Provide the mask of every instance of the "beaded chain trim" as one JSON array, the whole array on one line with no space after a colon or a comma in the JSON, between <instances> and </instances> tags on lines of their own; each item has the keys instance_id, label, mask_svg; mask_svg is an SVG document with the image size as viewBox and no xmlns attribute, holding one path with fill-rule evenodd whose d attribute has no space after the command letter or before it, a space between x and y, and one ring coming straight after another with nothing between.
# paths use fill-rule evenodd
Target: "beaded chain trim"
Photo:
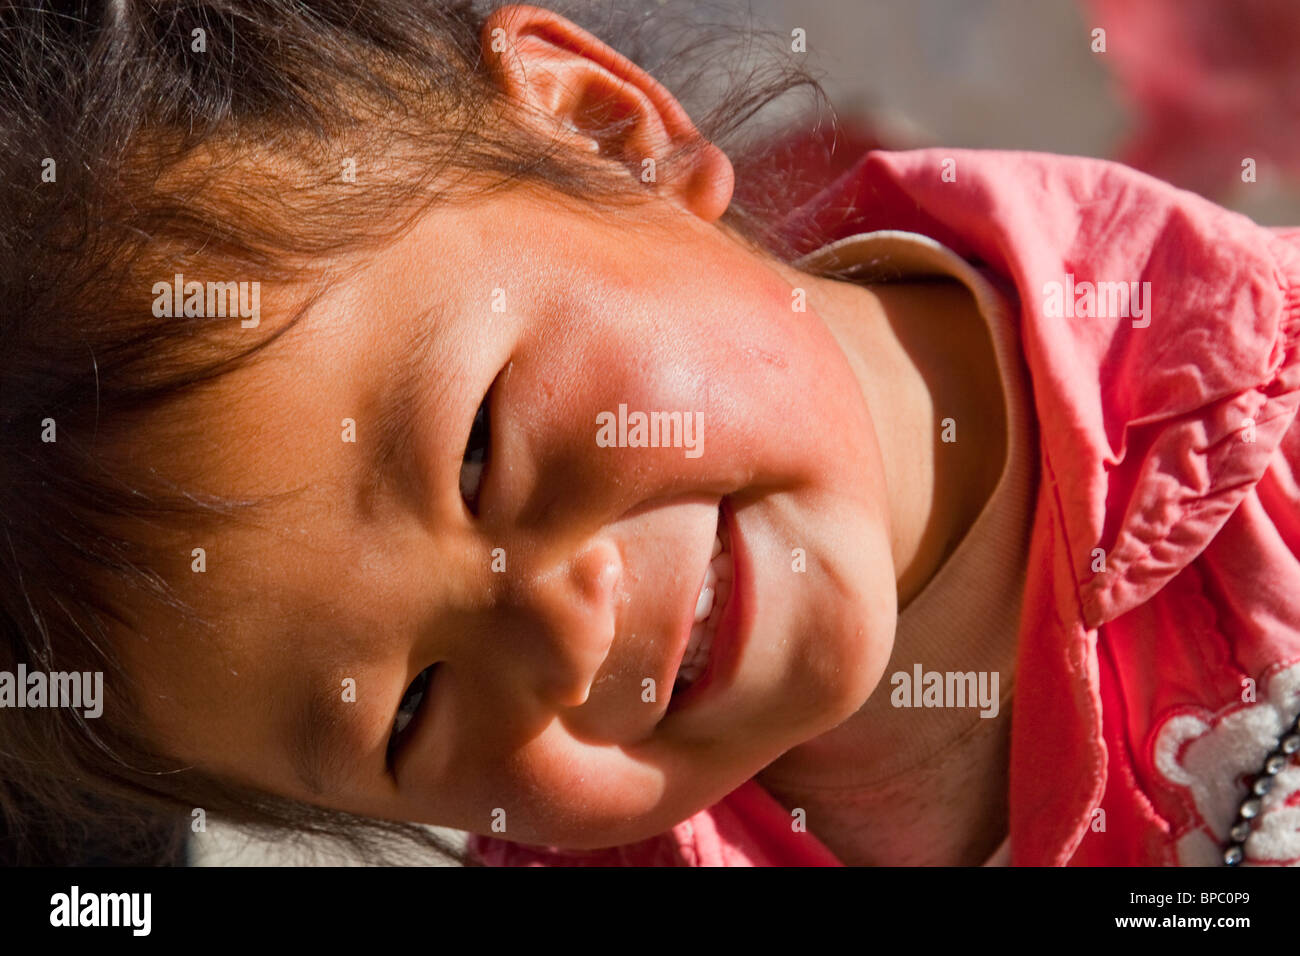
<instances>
[{"instance_id":1,"label":"beaded chain trim","mask_svg":"<svg viewBox=\"0 0 1300 956\"><path fill-rule=\"evenodd\" d=\"M1226 866L1239 866L1245 858L1244 846L1253 829L1255 820L1261 811L1263 798L1272 789L1276 776L1288 763L1293 755L1300 751L1300 714L1288 729L1284 729L1275 747L1265 758L1261 772L1255 775L1247 795L1240 803L1236 820L1229 832L1229 841L1223 849L1222 860Z\"/></svg>"}]
</instances>

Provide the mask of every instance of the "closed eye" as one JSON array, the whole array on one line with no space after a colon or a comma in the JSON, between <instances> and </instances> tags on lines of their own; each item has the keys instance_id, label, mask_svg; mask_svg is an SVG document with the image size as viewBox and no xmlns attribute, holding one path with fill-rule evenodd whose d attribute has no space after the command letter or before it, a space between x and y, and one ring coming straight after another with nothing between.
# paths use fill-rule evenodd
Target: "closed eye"
<instances>
[{"instance_id":1,"label":"closed eye","mask_svg":"<svg viewBox=\"0 0 1300 956\"><path fill-rule=\"evenodd\" d=\"M490 422L489 403L493 392L490 387L476 413L470 432L462 462L459 481L460 493L471 513L477 515L478 511L478 500L484 471L487 466L490 446Z\"/></svg>"},{"instance_id":2,"label":"closed eye","mask_svg":"<svg viewBox=\"0 0 1300 956\"><path fill-rule=\"evenodd\" d=\"M388 745L388 754L390 763L402 744L407 727L419 712L424 700L432 672L437 665L435 664L421 671L411 683L404 694L397 711Z\"/></svg>"}]
</instances>

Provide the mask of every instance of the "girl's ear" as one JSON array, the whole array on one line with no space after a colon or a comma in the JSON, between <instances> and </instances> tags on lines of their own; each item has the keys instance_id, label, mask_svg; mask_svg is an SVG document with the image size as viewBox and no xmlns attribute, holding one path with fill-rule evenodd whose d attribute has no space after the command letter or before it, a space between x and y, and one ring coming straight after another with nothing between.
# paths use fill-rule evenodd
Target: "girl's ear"
<instances>
[{"instance_id":1,"label":"girl's ear","mask_svg":"<svg viewBox=\"0 0 1300 956\"><path fill-rule=\"evenodd\" d=\"M578 140L579 147L611 156L624 164L634 177L707 222L718 220L730 203L735 177L730 161L720 149L702 139L680 102L650 75L597 38L557 13L529 5L509 5L492 12L484 24L481 39L483 55L500 87L551 134L562 127ZM678 148L696 142L699 147L670 162L669 158ZM612 121L626 120L616 133L600 131Z\"/></svg>"}]
</instances>

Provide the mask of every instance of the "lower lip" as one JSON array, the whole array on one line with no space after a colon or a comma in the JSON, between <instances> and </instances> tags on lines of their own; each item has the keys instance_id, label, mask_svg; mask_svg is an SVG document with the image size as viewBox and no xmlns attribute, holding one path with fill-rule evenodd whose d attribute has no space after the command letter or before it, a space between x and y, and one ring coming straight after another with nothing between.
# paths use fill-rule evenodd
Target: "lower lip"
<instances>
[{"instance_id":1,"label":"lower lip","mask_svg":"<svg viewBox=\"0 0 1300 956\"><path fill-rule=\"evenodd\" d=\"M713 638L706 669L685 691L671 695L665 714L676 713L711 695L712 691L729 685L739 667L742 652L752 628L753 607L751 597L753 590L753 573L750 559L741 536L730 499L724 499L721 508L722 518L728 529L733 572L731 592Z\"/></svg>"}]
</instances>

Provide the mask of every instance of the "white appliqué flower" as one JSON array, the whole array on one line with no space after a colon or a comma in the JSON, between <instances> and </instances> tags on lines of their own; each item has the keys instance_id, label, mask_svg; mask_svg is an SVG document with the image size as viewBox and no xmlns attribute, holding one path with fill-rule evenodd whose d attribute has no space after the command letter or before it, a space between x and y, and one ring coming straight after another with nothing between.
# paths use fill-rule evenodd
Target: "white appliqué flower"
<instances>
[{"instance_id":1,"label":"white appliqu\u00e9 flower","mask_svg":"<svg viewBox=\"0 0 1300 956\"><path fill-rule=\"evenodd\" d=\"M1166 719L1155 737L1153 758L1156 769L1173 787L1184 789L1193 804L1197 821L1176 837L1177 863L1189 866L1218 865L1241 802L1246 796L1250 777L1259 772L1266 757L1300 710L1300 661L1270 672L1259 683L1268 687L1264 696L1256 701L1231 704L1217 712L1181 713ZM1300 768L1294 759L1275 777L1272 789L1265 795L1251 834L1244 846L1246 865L1300 865Z\"/></svg>"}]
</instances>

